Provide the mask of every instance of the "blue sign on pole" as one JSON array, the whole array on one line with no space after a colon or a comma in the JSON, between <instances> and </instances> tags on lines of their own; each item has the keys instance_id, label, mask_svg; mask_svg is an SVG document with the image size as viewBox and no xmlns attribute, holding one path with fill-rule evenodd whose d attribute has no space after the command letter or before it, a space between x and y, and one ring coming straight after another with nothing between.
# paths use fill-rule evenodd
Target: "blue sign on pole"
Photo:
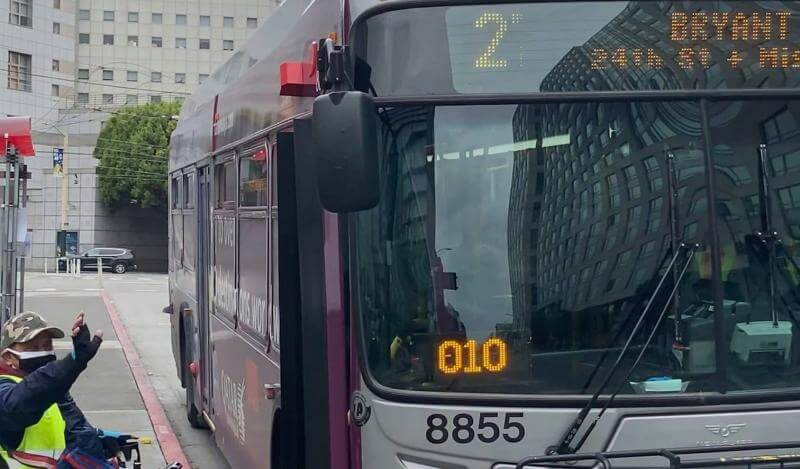
<instances>
[{"instance_id":1,"label":"blue sign on pole","mask_svg":"<svg viewBox=\"0 0 800 469\"><path fill-rule=\"evenodd\" d=\"M53 175L63 176L63 162L64 152L63 148L53 148Z\"/></svg>"}]
</instances>

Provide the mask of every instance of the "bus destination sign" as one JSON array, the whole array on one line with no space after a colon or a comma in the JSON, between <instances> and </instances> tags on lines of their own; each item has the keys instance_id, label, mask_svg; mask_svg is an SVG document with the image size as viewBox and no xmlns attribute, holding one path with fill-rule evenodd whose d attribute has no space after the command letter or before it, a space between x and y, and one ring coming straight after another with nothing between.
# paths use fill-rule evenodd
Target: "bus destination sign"
<instances>
[{"instance_id":1,"label":"bus destination sign","mask_svg":"<svg viewBox=\"0 0 800 469\"><path fill-rule=\"evenodd\" d=\"M676 11L669 15L669 38L676 46L674 52L663 48L631 48L623 47L613 48L595 47L591 49L591 70L601 70L612 68L646 68L660 69L665 67L665 61L674 63L686 70L699 68L708 69L715 63L726 63L735 70L745 61L756 63L763 69L785 69L800 70L800 48L787 45L777 46L763 44L774 41L789 41L792 13L788 11L747 13L741 12L708 12L698 11L692 12ZM727 49L721 60L715 58L712 51ZM754 57L746 56L756 53Z\"/></svg>"},{"instance_id":2,"label":"bus destination sign","mask_svg":"<svg viewBox=\"0 0 800 469\"><path fill-rule=\"evenodd\" d=\"M460 93L482 93L719 88L795 88L800 78L800 10L793 8L793 2L707 1L656 2L644 1L600 1L596 2L552 2L449 7L445 13L449 63L445 76L451 77L453 89Z\"/></svg>"}]
</instances>

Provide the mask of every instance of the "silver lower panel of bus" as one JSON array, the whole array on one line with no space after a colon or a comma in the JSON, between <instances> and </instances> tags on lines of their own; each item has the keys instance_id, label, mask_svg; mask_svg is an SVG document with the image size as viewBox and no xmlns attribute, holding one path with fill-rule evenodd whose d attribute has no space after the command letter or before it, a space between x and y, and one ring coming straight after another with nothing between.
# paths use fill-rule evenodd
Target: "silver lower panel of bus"
<instances>
[{"instance_id":1,"label":"silver lower panel of bus","mask_svg":"<svg viewBox=\"0 0 800 469\"><path fill-rule=\"evenodd\" d=\"M457 406L407 404L379 399L363 385L362 392L371 410L369 418L362 428L363 469L512 469L517 462L528 457L545 454L547 447L556 444L579 410L574 408L536 408ZM582 449L580 453L617 452L679 448L723 447L792 441L800 441L800 402L786 402L778 410L776 404L755 404L741 405L742 411L733 410L710 412L706 408L680 409L670 408L626 409L609 409ZM492 436L493 431L487 427L477 428L482 417L488 422L497 422L502 429L505 415L521 415L510 420L524 425L525 437L519 441L508 442L501 437L491 442L480 441L479 434ZM800 455L800 444L796 447L683 455L681 461L710 460L722 457ZM661 456L615 459L610 467L641 468L669 468L669 461ZM448 439L438 430L431 436L429 422L432 415L437 415L432 422L437 426L446 418ZM462 428L457 442L452 437L455 418L462 424L472 421L472 431ZM573 467L601 467L581 462ZM794 467L793 460L787 458L783 467ZM755 467L769 467L766 458ZM516 429L512 428L507 433L516 440Z\"/></svg>"}]
</instances>

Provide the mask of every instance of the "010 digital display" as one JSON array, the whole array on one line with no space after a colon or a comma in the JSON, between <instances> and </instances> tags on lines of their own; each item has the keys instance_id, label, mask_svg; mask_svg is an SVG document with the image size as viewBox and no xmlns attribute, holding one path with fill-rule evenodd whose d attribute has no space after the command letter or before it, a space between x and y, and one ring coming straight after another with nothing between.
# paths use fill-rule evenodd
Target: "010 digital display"
<instances>
[{"instance_id":1,"label":"010 digital display","mask_svg":"<svg viewBox=\"0 0 800 469\"><path fill-rule=\"evenodd\" d=\"M450 340L444 340L437 346L437 362L438 370L445 375L466 374L495 373L503 371L508 365L508 357L507 344L499 338L491 338L479 345L476 340L471 339L466 341Z\"/></svg>"}]
</instances>

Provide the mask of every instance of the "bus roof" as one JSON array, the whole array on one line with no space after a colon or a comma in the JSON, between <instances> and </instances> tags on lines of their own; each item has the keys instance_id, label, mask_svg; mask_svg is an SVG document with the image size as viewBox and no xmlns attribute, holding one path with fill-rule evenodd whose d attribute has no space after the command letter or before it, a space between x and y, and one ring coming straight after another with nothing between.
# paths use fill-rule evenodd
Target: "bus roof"
<instances>
[{"instance_id":1,"label":"bus roof","mask_svg":"<svg viewBox=\"0 0 800 469\"><path fill-rule=\"evenodd\" d=\"M280 96L280 63L308 61L311 43L333 33L341 36L344 16L340 0L302 0L298 1L284 1L234 54L208 78L184 104L178 125L171 139L170 172L195 163L214 151L310 109L312 99Z\"/></svg>"}]
</instances>

